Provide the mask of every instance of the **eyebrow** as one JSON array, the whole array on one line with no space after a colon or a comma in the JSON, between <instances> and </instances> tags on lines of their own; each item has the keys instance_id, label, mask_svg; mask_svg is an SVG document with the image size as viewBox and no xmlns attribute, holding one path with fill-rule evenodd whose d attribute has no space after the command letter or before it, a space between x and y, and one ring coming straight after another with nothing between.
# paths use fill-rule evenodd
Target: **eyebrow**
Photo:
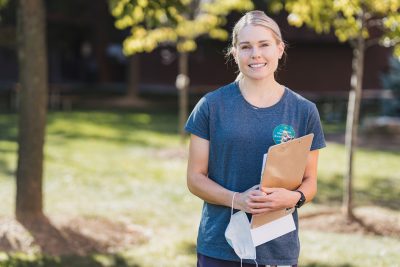
<instances>
[{"instance_id":1,"label":"eyebrow","mask_svg":"<svg viewBox=\"0 0 400 267\"><path fill-rule=\"evenodd\" d=\"M262 40L258 41L258 43L262 43L271 42L270 40ZM239 45L246 44L250 44L250 42L246 41L242 41L244 42L240 42Z\"/></svg>"}]
</instances>

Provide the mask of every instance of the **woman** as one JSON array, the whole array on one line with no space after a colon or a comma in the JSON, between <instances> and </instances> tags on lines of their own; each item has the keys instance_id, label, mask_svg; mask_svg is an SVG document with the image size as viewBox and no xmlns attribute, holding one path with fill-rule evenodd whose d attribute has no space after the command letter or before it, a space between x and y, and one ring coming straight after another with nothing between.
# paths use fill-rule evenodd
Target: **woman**
<instances>
[{"instance_id":1,"label":"woman","mask_svg":"<svg viewBox=\"0 0 400 267\"><path fill-rule=\"evenodd\" d=\"M304 201L308 202L315 196L317 189L317 173L318 149L323 148L325 143L318 112L314 104L277 82L274 74L284 53L285 47L278 25L262 11L251 11L244 15L235 25L232 35L232 46L228 53L234 58L240 72L238 78L234 82L205 95L196 106L189 118L185 128L191 135L189 153L187 181L189 190L204 201L197 243L198 260L197 267L217 267L240 266L240 260L226 240L224 234L230 219L232 208L254 215L286 208L300 207ZM302 184L295 192L281 188L270 188L263 192L254 186L259 184L263 157L270 146L292 138L303 136L310 133L315 133ZM297 230L291 232L257 247L257 263L261 265L297 266L299 254L298 220L297 209L293 214ZM250 260L243 266L256 266Z\"/></svg>"}]
</instances>

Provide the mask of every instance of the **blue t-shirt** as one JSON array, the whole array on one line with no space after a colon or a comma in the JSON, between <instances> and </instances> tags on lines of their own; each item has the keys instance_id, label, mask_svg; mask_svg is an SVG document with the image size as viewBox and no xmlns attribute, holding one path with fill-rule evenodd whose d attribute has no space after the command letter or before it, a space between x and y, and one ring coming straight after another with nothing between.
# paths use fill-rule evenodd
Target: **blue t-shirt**
<instances>
[{"instance_id":1,"label":"blue t-shirt","mask_svg":"<svg viewBox=\"0 0 400 267\"><path fill-rule=\"evenodd\" d=\"M303 136L310 133L314 133L314 137L311 150L319 149L326 146L317 108L313 103L287 88L279 102L270 107L264 108L257 108L246 101L241 93L237 82L234 82L205 95L198 103L192 112L185 127L186 131L209 141L208 177L223 187L233 191L242 192L255 185L259 184L263 158L269 147L288 137L293 138ZM238 257L226 241L224 233L230 219L230 208L205 202L203 207L197 242L197 249L198 253L211 257L224 260L239 261ZM297 264L299 255L298 220L297 210L293 214L296 226L296 230L257 247L257 260L258 264L283 265L292 265Z\"/></svg>"}]
</instances>

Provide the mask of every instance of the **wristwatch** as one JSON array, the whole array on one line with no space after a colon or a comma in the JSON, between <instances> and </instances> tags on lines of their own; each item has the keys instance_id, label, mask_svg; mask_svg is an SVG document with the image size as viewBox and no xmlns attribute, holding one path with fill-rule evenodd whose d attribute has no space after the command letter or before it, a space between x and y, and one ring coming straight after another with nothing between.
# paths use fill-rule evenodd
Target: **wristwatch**
<instances>
[{"instance_id":1,"label":"wristwatch","mask_svg":"<svg viewBox=\"0 0 400 267\"><path fill-rule=\"evenodd\" d=\"M301 196L300 197L300 198L296 204L295 206L296 208L300 208L306 201L306 199L303 193L304 192L302 192L299 190L295 190L295 192L299 192Z\"/></svg>"}]
</instances>

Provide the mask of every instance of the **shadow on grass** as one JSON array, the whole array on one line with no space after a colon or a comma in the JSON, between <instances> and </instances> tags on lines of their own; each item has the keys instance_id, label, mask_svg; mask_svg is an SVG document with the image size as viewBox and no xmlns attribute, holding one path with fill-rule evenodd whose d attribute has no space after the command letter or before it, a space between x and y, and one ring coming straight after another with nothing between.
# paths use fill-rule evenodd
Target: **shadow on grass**
<instances>
[{"instance_id":1,"label":"shadow on grass","mask_svg":"<svg viewBox=\"0 0 400 267\"><path fill-rule=\"evenodd\" d=\"M75 256L73 255L57 257L42 256L38 256L32 260L32 258L28 259L21 255L8 255L6 260L0 261L0 267L11 267L140 267L140 265L132 262L128 261L119 255L115 255L97 254L98 255L82 256Z\"/></svg>"},{"instance_id":2,"label":"shadow on grass","mask_svg":"<svg viewBox=\"0 0 400 267\"><path fill-rule=\"evenodd\" d=\"M310 262L312 263L305 264L301 264L302 267L352 267L356 265L348 264L349 263L341 264L327 264L315 262Z\"/></svg>"},{"instance_id":3,"label":"shadow on grass","mask_svg":"<svg viewBox=\"0 0 400 267\"><path fill-rule=\"evenodd\" d=\"M117 239L119 238L112 236L105 238L105 233L111 235L116 233L102 227L106 224L103 224L89 232L90 221L84 221L85 225L74 225L74 221L66 221L69 223L62 226L58 226L52 223L45 215L34 217L34 219L24 217L18 224L15 220L11 220L9 224L11 225L5 235L0 238L0 255L0 267L4 266L11 267L26 267L30 266L51 267L112 267L140 267L140 265L133 260L111 251L118 251L119 245L104 239L112 238ZM138 234L131 231L126 232L121 225L116 225L111 228L120 230L120 235ZM101 231L101 239L96 239L94 235L98 236L98 231ZM139 244L139 236L136 241L130 245ZM108 225L113 221L109 221L105 223Z\"/></svg>"},{"instance_id":4,"label":"shadow on grass","mask_svg":"<svg viewBox=\"0 0 400 267\"><path fill-rule=\"evenodd\" d=\"M318 179L318 192L316 196L313 201L313 202L321 204L340 204L342 200L343 177L339 174L336 174L330 177L324 177L324 179Z\"/></svg>"},{"instance_id":5,"label":"shadow on grass","mask_svg":"<svg viewBox=\"0 0 400 267\"><path fill-rule=\"evenodd\" d=\"M354 189L354 200L356 205L376 205L388 208L394 210L400 210L400 182L393 177L385 179L377 177L368 177L368 181L364 189ZM343 191L343 175L336 174L331 177L327 177L318 180L318 193L313 201L320 204L326 204L330 205L335 204L340 205L342 201Z\"/></svg>"},{"instance_id":6,"label":"shadow on grass","mask_svg":"<svg viewBox=\"0 0 400 267\"><path fill-rule=\"evenodd\" d=\"M63 137L66 139L84 139L101 140L121 143L138 144L136 145L147 146L154 145L152 141L147 137L146 132L150 132L168 135L173 135L177 134L177 116L172 113L125 111L87 111L81 112L77 111L72 113L54 113L49 115L47 120L48 130L48 134ZM111 137L101 133L101 130L95 131L91 130L87 131L81 128L85 124L90 126L99 127L106 129L110 129L114 131ZM65 127L57 128L52 127L61 121L66 124L71 123L70 128ZM134 135L131 134L140 132L142 134Z\"/></svg>"},{"instance_id":7,"label":"shadow on grass","mask_svg":"<svg viewBox=\"0 0 400 267\"><path fill-rule=\"evenodd\" d=\"M9 164L2 158L0 158L0 173L1 173L5 176L7 176L11 178L13 178L15 175L16 170L10 168ZM2 153L2 151L0 148L0 153Z\"/></svg>"},{"instance_id":8,"label":"shadow on grass","mask_svg":"<svg viewBox=\"0 0 400 267\"><path fill-rule=\"evenodd\" d=\"M394 178L388 179L383 179L385 180L379 179L374 178L369 180L365 190L356 190L356 198L359 198L361 201L386 207L395 210L400 210L400 181Z\"/></svg>"},{"instance_id":9,"label":"shadow on grass","mask_svg":"<svg viewBox=\"0 0 400 267\"><path fill-rule=\"evenodd\" d=\"M68 254L81 255L86 254L89 250L93 250L96 252L101 252L101 248L97 247L97 242L93 239L76 232L69 228L64 229L60 229L53 225L47 217L43 216L33 220L28 219L20 222L32 236L35 244L39 246L41 251L46 255L70 255Z\"/></svg>"},{"instance_id":10,"label":"shadow on grass","mask_svg":"<svg viewBox=\"0 0 400 267\"><path fill-rule=\"evenodd\" d=\"M12 154L16 153L16 150L8 147L10 146L5 146L1 145L1 141L17 143L17 122L15 114L0 114L0 155L3 155L0 158L0 172L5 176L13 177L15 174L15 170L11 169L5 159L4 155Z\"/></svg>"},{"instance_id":11,"label":"shadow on grass","mask_svg":"<svg viewBox=\"0 0 400 267\"><path fill-rule=\"evenodd\" d=\"M153 111L155 112L125 111L99 111L94 110L90 111L76 111L69 113L50 113L47 120L48 125L50 125L59 119L71 120L71 122L84 123L86 122L108 127L115 128L122 130L130 130L137 129L146 130L168 134L173 134L177 133L177 116L175 113L161 112ZM71 125L72 129L73 125Z\"/></svg>"},{"instance_id":12,"label":"shadow on grass","mask_svg":"<svg viewBox=\"0 0 400 267\"><path fill-rule=\"evenodd\" d=\"M137 131L152 132L169 135L174 135L178 133L177 118L176 114L171 112L149 111L144 112L138 111L127 111L123 110L117 111L108 111L86 110L84 111L62 112L49 112L47 119L47 135L55 135L63 137L67 139L95 139L123 143L136 144L146 146L153 145L153 143L148 141L146 134L142 134L143 138L131 135L132 132ZM17 118L15 114L0 114L0 141L6 141L17 142ZM78 128L85 124L103 127L118 132L113 136L106 136L100 132L85 132L85 129ZM53 128L59 121L65 124L59 130L57 127Z\"/></svg>"},{"instance_id":13,"label":"shadow on grass","mask_svg":"<svg viewBox=\"0 0 400 267\"><path fill-rule=\"evenodd\" d=\"M183 241L180 245L179 243L180 249L181 251L186 254L191 255L197 255L197 247L195 242L191 241Z\"/></svg>"},{"instance_id":14,"label":"shadow on grass","mask_svg":"<svg viewBox=\"0 0 400 267\"><path fill-rule=\"evenodd\" d=\"M4 140L5 141L17 142L17 120L15 115L4 114L0 114L0 130L1 128L0 135L0 141Z\"/></svg>"},{"instance_id":15,"label":"shadow on grass","mask_svg":"<svg viewBox=\"0 0 400 267\"><path fill-rule=\"evenodd\" d=\"M152 140L147 133L155 132L165 135L173 135L177 134L177 115L171 112L161 112L157 111L151 112L129 111L93 111L55 112L49 112L47 119L47 137L55 135L62 138L57 138L54 142L56 146L61 146L70 140L99 140L103 141L142 146L146 147L151 146L155 147L162 146L163 140ZM0 114L0 146L2 141L17 143L17 118L16 114ZM0 156L0 172L6 176L13 177L16 170L10 169L6 161ZM0 153L3 155L16 153L16 150L5 147L0 147ZM113 130L113 134L109 137L100 130L109 129ZM89 125L96 127L86 131L85 125Z\"/></svg>"}]
</instances>

